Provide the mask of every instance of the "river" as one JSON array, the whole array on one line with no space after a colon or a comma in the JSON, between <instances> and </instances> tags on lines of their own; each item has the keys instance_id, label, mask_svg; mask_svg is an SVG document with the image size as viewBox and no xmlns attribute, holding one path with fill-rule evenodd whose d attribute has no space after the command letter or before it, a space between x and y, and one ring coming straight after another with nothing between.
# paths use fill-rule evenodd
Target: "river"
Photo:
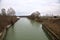
<instances>
[{"instance_id":1,"label":"river","mask_svg":"<svg viewBox=\"0 0 60 40\"><path fill-rule=\"evenodd\" d=\"M49 40L48 36L46 35L42 28L42 24L39 23L35 21L30 20L26 18L19 18L21 19L17 21L13 26L8 29L7 34L5 38L5 40Z\"/></svg>"}]
</instances>

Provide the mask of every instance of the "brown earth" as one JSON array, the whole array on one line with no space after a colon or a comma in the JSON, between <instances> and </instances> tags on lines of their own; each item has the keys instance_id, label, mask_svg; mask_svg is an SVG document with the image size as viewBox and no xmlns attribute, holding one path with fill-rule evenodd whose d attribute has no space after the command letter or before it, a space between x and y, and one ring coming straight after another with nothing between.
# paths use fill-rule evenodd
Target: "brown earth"
<instances>
[{"instance_id":1,"label":"brown earth","mask_svg":"<svg viewBox=\"0 0 60 40\"><path fill-rule=\"evenodd\" d=\"M14 23L16 20L17 22L17 20L16 16L0 16L0 32L1 32L5 29L7 25Z\"/></svg>"}]
</instances>

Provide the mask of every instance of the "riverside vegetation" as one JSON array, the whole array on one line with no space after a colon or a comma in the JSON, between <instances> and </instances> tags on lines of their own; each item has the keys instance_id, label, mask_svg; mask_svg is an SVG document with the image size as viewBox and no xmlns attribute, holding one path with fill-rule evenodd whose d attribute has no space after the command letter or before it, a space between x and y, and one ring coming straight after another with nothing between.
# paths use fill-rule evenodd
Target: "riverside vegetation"
<instances>
[{"instance_id":1,"label":"riverside vegetation","mask_svg":"<svg viewBox=\"0 0 60 40\"><path fill-rule=\"evenodd\" d=\"M32 20L34 20L38 22L42 23L43 27L42 26L43 30L45 28L46 31L47 29L47 33L51 36L52 40L60 40L60 16L40 16L40 14L37 10L36 12L33 12L28 18Z\"/></svg>"},{"instance_id":2,"label":"riverside vegetation","mask_svg":"<svg viewBox=\"0 0 60 40\"><path fill-rule=\"evenodd\" d=\"M15 16L15 12L13 8L8 9L7 14L6 11L3 7L1 10L0 17L0 40L2 40L3 39L5 35L3 35L7 33L4 31L7 31L8 27L6 26L10 25L13 25L18 19L16 15Z\"/></svg>"}]
</instances>

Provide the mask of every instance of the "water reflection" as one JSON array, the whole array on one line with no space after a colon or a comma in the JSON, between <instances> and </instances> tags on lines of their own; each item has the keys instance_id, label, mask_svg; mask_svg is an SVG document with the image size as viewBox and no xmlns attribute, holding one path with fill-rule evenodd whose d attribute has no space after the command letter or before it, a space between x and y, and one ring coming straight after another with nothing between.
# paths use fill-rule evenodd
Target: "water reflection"
<instances>
[{"instance_id":1,"label":"water reflection","mask_svg":"<svg viewBox=\"0 0 60 40\"><path fill-rule=\"evenodd\" d=\"M12 32L14 33L15 32L14 25L12 25Z\"/></svg>"},{"instance_id":2,"label":"water reflection","mask_svg":"<svg viewBox=\"0 0 60 40\"><path fill-rule=\"evenodd\" d=\"M15 32L14 25L13 25L8 29L7 30L6 34L3 40L9 40L7 39L6 38L7 34L8 36L12 37L13 36L14 37L15 36ZM9 37L7 37L7 38L8 38ZM13 39L14 39L15 38L13 38ZM8 35L8 34L9 34L9 35ZM12 35L12 36L11 36L11 35Z\"/></svg>"},{"instance_id":3,"label":"water reflection","mask_svg":"<svg viewBox=\"0 0 60 40\"><path fill-rule=\"evenodd\" d=\"M40 27L40 23L37 22L33 20L30 20L30 24L31 23L33 27Z\"/></svg>"},{"instance_id":4,"label":"water reflection","mask_svg":"<svg viewBox=\"0 0 60 40\"><path fill-rule=\"evenodd\" d=\"M9 29L7 33L6 40L49 40L45 33L44 31L43 33L42 26L40 23L34 22L32 23L34 24L31 23L29 19L25 18L21 18L19 21L14 24L14 28L13 26Z\"/></svg>"}]
</instances>

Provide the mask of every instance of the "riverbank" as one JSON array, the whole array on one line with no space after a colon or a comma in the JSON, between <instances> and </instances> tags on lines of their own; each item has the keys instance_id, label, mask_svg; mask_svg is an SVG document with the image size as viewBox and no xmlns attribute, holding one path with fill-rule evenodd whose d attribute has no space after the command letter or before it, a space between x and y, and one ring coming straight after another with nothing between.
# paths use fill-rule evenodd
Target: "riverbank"
<instances>
[{"instance_id":1,"label":"riverbank","mask_svg":"<svg viewBox=\"0 0 60 40\"><path fill-rule=\"evenodd\" d=\"M5 28L3 32L0 33L2 33L0 37L0 40L4 40L3 39L6 33L6 29Z\"/></svg>"},{"instance_id":2,"label":"riverbank","mask_svg":"<svg viewBox=\"0 0 60 40\"><path fill-rule=\"evenodd\" d=\"M2 40L3 39L5 34L6 34L6 29L7 29L17 21L19 19L15 16L0 16L0 40Z\"/></svg>"},{"instance_id":3,"label":"riverbank","mask_svg":"<svg viewBox=\"0 0 60 40\"><path fill-rule=\"evenodd\" d=\"M50 33L49 35L52 34L52 39L55 40L60 40L60 18L51 18L53 19L49 19L45 21L43 21L43 26L44 24L43 28L47 28L45 29L50 31L46 31Z\"/></svg>"},{"instance_id":4,"label":"riverbank","mask_svg":"<svg viewBox=\"0 0 60 40\"><path fill-rule=\"evenodd\" d=\"M43 24L45 26L41 27L46 31L47 31L47 33L51 36L52 40L60 40L60 18L52 18L54 17L50 18L51 17L44 18L38 17L40 18L35 18L33 19L33 17L30 17L28 18L34 20Z\"/></svg>"}]
</instances>

